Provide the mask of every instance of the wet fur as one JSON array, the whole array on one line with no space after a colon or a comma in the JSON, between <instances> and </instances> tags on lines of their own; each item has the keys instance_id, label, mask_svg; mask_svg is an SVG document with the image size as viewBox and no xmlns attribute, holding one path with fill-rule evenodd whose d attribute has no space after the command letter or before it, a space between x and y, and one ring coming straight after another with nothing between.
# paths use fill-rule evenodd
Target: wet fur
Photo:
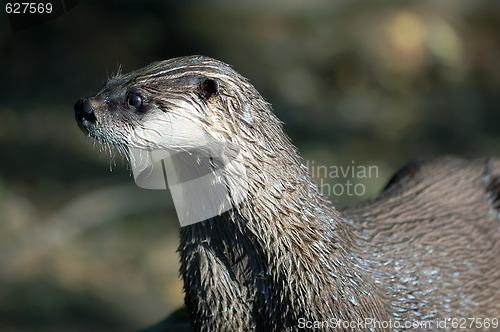
<instances>
[{"instance_id":1,"label":"wet fur","mask_svg":"<svg viewBox=\"0 0 500 332\"><path fill-rule=\"evenodd\" d=\"M379 321L429 321L451 317L499 318L500 314L500 226L497 209L500 205L500 162L495 159L466 160L448 157L413 163L398 173L379 196L363 204L340 213L321 195L269 105L247 81L224 63L204 57L186 57L156 63L138 71L113 77L101 91L90 99L97 119L95 124L83 124L84 130L102 142L123 146L154 146L214 157L220 142L229 141L239 146L249 188L247 200L219 216L181 229L180 254L186 304L194 329L198 331L296 331L300 319L311 321L343 320L352 321L374 318ZM139 111L126 108L124 100L131 89L144 95L145 108ZM229 168L223 175L230 181L243 181ZM188 124L189 133L175 127L180 118ZM203 146L190 141L189 136L206 142Z\"/></svg>"}]
</instances>

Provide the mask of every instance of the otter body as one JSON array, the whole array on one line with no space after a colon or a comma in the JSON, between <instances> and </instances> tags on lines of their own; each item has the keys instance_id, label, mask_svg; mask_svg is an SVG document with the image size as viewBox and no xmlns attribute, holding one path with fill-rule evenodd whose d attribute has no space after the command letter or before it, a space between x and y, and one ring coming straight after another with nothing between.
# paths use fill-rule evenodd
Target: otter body
<instances>
[{"instance_id":1,"label":"otter body","mask_svg":"<svg viewBox=\"0 0 500 332\"><path fill-rule=\"evenodd\" d=\"M86 133L103 143L125 148L163 149L176 152L188 151L194 164L199 156L223 163L222 146L228 143L238 147L238 157L245 169L244 177L231 167L222 168L221 177L228 183L245 186L247 193L244 200L234 200L232 208L214 217L181 229L180 254L186 304L194 329L198 331L294 331L299 329L374 330L436 329L439 322L449 318L478 318L490 320L490 325L473 325L469 328L493 327L500 317L500 242L500 163L496 158L470 161L449 157L414 163L398 173L378 197L340 213L318 190L271 108L248 81L222 62L198 55L159 62L134 72L111 78L99 93L75 104L76 121ZM178 174L183 172L183 161L179 161Z\"/></svg>"}]
</instances>

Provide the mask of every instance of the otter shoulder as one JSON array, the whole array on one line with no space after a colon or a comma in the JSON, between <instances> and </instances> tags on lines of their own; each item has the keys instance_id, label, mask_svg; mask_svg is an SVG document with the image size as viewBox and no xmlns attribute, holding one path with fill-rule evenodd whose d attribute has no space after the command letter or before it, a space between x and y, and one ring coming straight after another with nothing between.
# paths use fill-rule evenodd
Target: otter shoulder
<instances>
[{"instance_id":1,"label":"otter shoulder","mask_svg":"<svg viewBox=\"0 0 500 332\"><path fill-rule=\"evenodd\" d=\"M381 211L397 211L404 208L406 212L414 208L417 215L426 215L430 212L437 212L443 210L450 209L450 213L480 213L500 215L500 160L496 158L466 159L450 156L414 161L407 164L394 174L380 194L376 197L366 202L345 210L344 213L348 216L356 217L372 215L381 215Z\"/></svg>"}]
</instances>

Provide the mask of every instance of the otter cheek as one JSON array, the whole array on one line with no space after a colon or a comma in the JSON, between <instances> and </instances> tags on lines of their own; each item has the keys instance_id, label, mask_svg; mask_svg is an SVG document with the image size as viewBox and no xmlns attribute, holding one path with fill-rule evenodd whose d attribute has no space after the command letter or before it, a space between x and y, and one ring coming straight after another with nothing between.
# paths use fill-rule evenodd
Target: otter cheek
<instances>
[{"instance_id":1,"label":"otter cheek","mask_svg":"<svg viewBox=\"0 0 500 332\"><path fill-rule=\"evenodd\" d=\"M194 122L189 119L172 114L167 114L163 113L148 120L144 121L141 126L134 129L134 141L136 147L149 149L181 151L190 150L205 150L208 144L208 137L200 124Z\"/></svg>"},{"instance_id":2,"label":"otter cheek","mask_svg":"<svg viewBox=\"0 0 500 332\"><path fill-rule=\"evenodd\" d=\"M202 127L201 123L196 123L188 119L184 118L177 118L175 116L171 117L172 121L170 136L171 140L170 141L173 146L185 149L206 150L206 147L209 145L208 136Z\"/></svg>"}]
</instances>

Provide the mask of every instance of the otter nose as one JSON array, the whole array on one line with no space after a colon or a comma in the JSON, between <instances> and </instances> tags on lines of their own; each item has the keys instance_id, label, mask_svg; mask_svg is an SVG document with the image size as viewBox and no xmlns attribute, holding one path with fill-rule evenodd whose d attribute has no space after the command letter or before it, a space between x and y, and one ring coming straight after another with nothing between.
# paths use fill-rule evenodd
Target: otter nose
<instances>
[{"instance_id":1,"label":"otter nose","mask_svg":"<svg viewBox=\"0 0 500 332\"><path fill-rule=\"evenodd\" d=\"M91 105L88 99L80 99L74 104L75 116L77 122L82 123L84 119L85 120L92 123L96 121L96 118L91 106Z\"/></svg>"}]
</instances>

